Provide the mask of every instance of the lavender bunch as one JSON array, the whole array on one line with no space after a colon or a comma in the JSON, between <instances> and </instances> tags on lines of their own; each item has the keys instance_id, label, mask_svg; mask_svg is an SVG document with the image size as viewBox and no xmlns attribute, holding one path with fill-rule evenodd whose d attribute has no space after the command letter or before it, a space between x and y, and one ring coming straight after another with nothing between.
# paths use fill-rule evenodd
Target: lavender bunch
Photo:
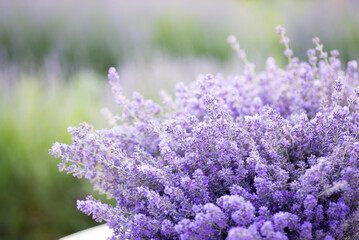
<instances>
[{"instance_id":1,"label":"lavender bunch","mask_svg":"<svg viewBox=\"0 0 359 240\"><path fill-rule=\"evenodd\" d=\"M233 35L228 41L244 61L245 66L244 75L226 78L210 75L200 76L197 81L187 85L177 84L175 100L164 92L162 106L145 99L136 92L131 100L122 96L118 73L111 67L108 76L117 102L123 108L119 115L108 114L112 127L108 129L96 130L84 122L77 128L70 127L69 131L73 137L73 145L55 143L50 151L53 156L62 158L59 169L80 178L84 177L90 180L98 191L117 201L116 206L104 204L90 196L85 200L78 201L78 209L93 216L96 221L105 221L114 232L112 239L270 239L274 240L287 239L354 239L359 237L359 107L357 103L359 95L357 61L348 62L346 70L342 70L337 51L325 52L318 38L314 38L315 49L308 50L308 62L302 62L293 56L284 28L277 27L289 63L285 69L277 67L273 58L267 59L265 71L257 74Z\"/></svg>"}]
</instances>

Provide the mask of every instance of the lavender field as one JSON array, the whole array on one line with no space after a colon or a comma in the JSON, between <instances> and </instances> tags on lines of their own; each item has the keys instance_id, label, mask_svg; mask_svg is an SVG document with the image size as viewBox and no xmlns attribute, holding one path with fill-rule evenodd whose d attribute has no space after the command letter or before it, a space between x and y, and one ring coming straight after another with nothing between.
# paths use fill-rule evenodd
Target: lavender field
<instances>
[{"instance_id":1,"label":"lavender field","mask_svg":"<svg viewBox=\"0 0 359 240\"><path fill-rule=\"evenodd\" d=\"M98 224L77 209L76 201L80 199L79 209L89 214L98 209L105 209L106 214L93 215L110 223L118 232L118 238L147 239L328 239L354 239L357 235L358 190L357 167L357 100L359 48L359 4L356 0L304 1L265 0L185 1L90 1L0 0L0 192L0 239L55 239ZM87 156L89 166L81 170L75 168L77 158L76 138L87 138L93 130L86 124L68 134L67 127L76 126L85 121L96 129L104 129L97 133L98 141L106 139L127 154L130 160L127 165L118 160L123 155L117 155L113 166L103 165L103 173L96 168L104 161ZM76 160L64 163L63 170L91 179L104 195L100 195L89 181L59 172L57 165L62 161L47 154L55 141L70 145L75 138L74 152L54 146L51 154ZM122 131L112 127L100 112L104 106L114 113L123 113L117 124ZM121 219L110 216L120 208L132 214ZM160 89L165 89L174 101L162 103ZM128 103L134 90L153 103L146 102L136 95L134 103ZM286 28L285 36L278 35L275 29L279 24ZM85 175L85 171L98 171L98 176ZM87 195L91 195L109 205L102 205ZM120 180L116 168L125 169ZM128 137L138 144L125 144ZM128 104L131 114L121 108ZM143 132L142 128L152 128L152 132ZM118 193L119 187L131 190ZM98 148L91 141L87 147ZM145 160L133 156L145 155ZM317 35L321 42L312 41ZM244 62L242 49L247 54ZM119 135L113 140L113 131ZM206 142L210 138L219 142ZM109 176L102 181L102 174ZM85 135L76 135L83 130Z\"/></svg>"}]
</instances>

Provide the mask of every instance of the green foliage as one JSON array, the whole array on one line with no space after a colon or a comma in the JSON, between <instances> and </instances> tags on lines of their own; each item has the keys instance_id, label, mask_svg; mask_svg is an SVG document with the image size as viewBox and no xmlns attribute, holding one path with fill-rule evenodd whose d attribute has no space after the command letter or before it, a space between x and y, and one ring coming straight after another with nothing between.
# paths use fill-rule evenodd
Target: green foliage
<instances>
[{"instance_id":1,"label":"green foliage","mask_svg":"<svg viewBox=\"0 0 359 240\"><path fill-rule=\"evenodd\" d=\"M76 200L85 198L91 190L87 181L79 181L57 170L57 160L48 155L47 151L55 141L71 142L70 135L66 132L66 128L71 125L78 125L79 122L86 121L97 124L101 124L99 113L102 104L100 100L99 89L103 89L96 76L89 74L74 76L69 85L59 82L52 83L49 88L34 79L25 78L13 89L1 92L0 115L0 188L2 195L0 202L0 234L2 239L55 239L94 225L90 218L76 210Z\"/></svg>"},{"instance_id":2,"label":"green foliage","mask_svg":"<svg viewBox=\"0 0 359 240\"><path fill-rule=\"evenodd\" d=\"M326 49L337 47L344 62L357 57L358 51L356 47L359 43L358 18L355 14L354 8L346 12L345 3L329 3L325 1L295 1L291 2L280 0L271 1L259 0L238 0L232 9L226 12L219 8L215 15L201 8L189 11L183 10L186 3L178 11L165 7L155 14L144 13L145 8L137 10L138 18L128 15L122 10L115 15L103 5L89 4L81 16L76 16L73 11L68 11L71 6L67 3L63 3L64 8L53 14L49 14L50 10L43 6L44 15L38 18L34 17L38 12L33 9L23 9L18 12L4 11L4 16L0 16L0 60L9 61L23 67L38 68L51 59L57 61L65 72L75 73L79 68L89 68L99 72L107 71L109 66L114 66L137 57L149 59L160 50L163 54L183 58L209 58L223 64L228 62L233 56L225 41L226 37L230 34L235 34L247 52L248 58L252 60L260 55L258 62L262 62L262 56L282 56L282 51L278 51L276 38L271 38L272 30L276 25L281 24L289 29L293 40L290 44L294 54L302 59L306 59L305 50L312 46L308 40L318 34ZM325 15L318 15L317 8L329 13ZM136 6L127 6L132 10ZM203 5L193 5L198 8Z\"/></svg>"},{"instance_id":3,"label":"green foliage","mask_svg":"<svg viewBox=\"0 0 359 240\"><path fill-rule=\"evenodd\" d=\"M0 23L0 49L5 57L7 61L14 62L18 65L28 68L37 68L50 60L56 60L67 73L72 73L81 68L90 68L96 71L102 72L107 70L109 66L115 65L121 61L123 57L123 52L122 47L126 47L119 32L113 33L109 36L111 26L104 23L98 22L90 28L85 28L79 31L74 27L65 29L60 19L54 19L46 23L39 24L35 21L33 22L25 19L23 20L16 20L17 24L8 24ZM0 59L4 57L0 55Z\"/></svg>"},{"instance_id":4,"label":"green foliage","mask_svg":"<svg viewBox=\"0 0 359 240\"><path fill-rule=\"evenodd\" d=\"M152 42L155 48L162 50L163 52L167 52L176 56L209 57L223 61L228 60L233 55L227 45L225 40L229 32L217 27L210 26L210 24L201 22L192 16L176 16L171 15L171 17L167 16L162 16L154 25L153 37Z\"/></svg>"}]
</instances>

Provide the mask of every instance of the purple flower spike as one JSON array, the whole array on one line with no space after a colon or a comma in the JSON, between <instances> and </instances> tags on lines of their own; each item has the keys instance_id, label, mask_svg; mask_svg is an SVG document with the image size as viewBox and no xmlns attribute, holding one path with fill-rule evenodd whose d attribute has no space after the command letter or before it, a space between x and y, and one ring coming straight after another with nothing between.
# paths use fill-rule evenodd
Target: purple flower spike
<instances>
[{"instance_id":1,"label":"purple flower spike","mask_svg":"<svg viewBox=\"0 0 359 240\"><path fill-rule=\"evenodd\" d=\"M321 40L317 37L314 37L312 40L313 44L318 45L320 41Z\"/></svg>"},{"instance_id":2,"label":"purple flower spike","mask_svg":"<svg viewBox=\"0 0 359 240\"><path fill-rule=\"evenodd\" d=\"M293 55L293 51L291 49L287 49L284 51L284 55L288 57L292 56Z\"/></svg>"},{"instance_id":3,"label":"purple flower spike","mask_svg":"<svg viewBox=\"0 0 359 240\"><path fill-rule=\"evenodd\" d=\"M275 32L279 35L285 34L286 31L285 28L281 27L283 26L278 25L275 30L277 31Z\"/></svg>"}]
</instances>

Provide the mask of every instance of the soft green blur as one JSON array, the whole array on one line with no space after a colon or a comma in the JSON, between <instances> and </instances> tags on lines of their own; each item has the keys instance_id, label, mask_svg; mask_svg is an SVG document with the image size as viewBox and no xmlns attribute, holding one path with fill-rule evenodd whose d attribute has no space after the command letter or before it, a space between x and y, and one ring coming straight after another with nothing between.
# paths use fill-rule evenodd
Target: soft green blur
<instances>
[{"instance_id":1,"label":"soft green blur","mask_svg":"<svg viewBox=\"0 0 359 240\"><path fill-rule=\"evenodd\" d=\"M55 141L70 143L71 139L66 130L68 126L73 125L77 126L79 122L88 121L98 126L102 124L97 116L98 110L103 103L101 94L105 88L103 82L99 82L98 77L92 74L86 73L73 77L69 83L57 82L43 84L29 76L21 76L17 85L5 92L1 90L0 115L0 182L1 202L0 215L0 233L1 239L54 239L93 225L88 218L76 210L76 199L83 199L91 191L91 187L84 181L80 181L57 171L57 160L48 155L48 150Z\"/></svg>"},{"instance_id":2,"label":"soft green blur","mask_svg":"<svg viewBox=\"0 0 359 240\"><path fill-rule=\"evenodd\" d=\"M267 57L273 56L280 66L287 63L274 28L279 24L286 27L295 56L305 61L307 48L313 47L311 37L318 36L324 45L324 50L339 49L343 63L359 57L359 3L355 0L326 0L308 1L265 0L177 1L158 0L154 1L84 0L73 1L69 0L57 1L35 0L31 1L15 0L0 0L0 209L0 239L55 239L94 225L92 219L76 210L76 200L93 193L91 185L85 180L79 180L58 171L56 166L60 160L48 155L48 150L54 142L71 143L71 138L66 130L68 126L77 126L83 120L100 128L107 126L100 113L101 108L107 106L116 111L117 107L112 105L112 99L106 79L107 69L115 65L120 73L125 95L130 96L132 91L138 91L146 97L159 101L158 92L162 88L173 94L173 87L178 81L192 82L198 74L220 73L232 75L240 73L243 65L227 45L226 39L229 34L236 35L249 60L257 64L257 71L261 70Z\"/></svg>"},{"instance_id":3,"label":"soft green blur","mask_svg":"<svg viewBox=\"0 0 359 240\"><path fill-rule=\"evenodd\" d=\"M137 0L130 2L111 0L102 1L92 0L79 0L74 2L69 0L50 2L43 0L26 1L20 0L0 0L0 58L28 69L38 68L51 62L56 62L66 74L75 72L80 68L89 68L95 71L104 72L112 65L124 64L130 60L146 59L151 62L153 55L159 52L172 58L191 59L203 58L217 61L220 64L230 61L234 56L226 44L226 38L230 33L237 36L242 48L246 50L249 59L262 67L265 58L272 56L282 63L283 49L274 30L278 24L286 27L295 56L305 60L307 48L313 47L311 39L318 35L327 51L337 48L341 53L341 59L347 61L358 56L359 30L359 2L355 0L297 0L293 1L279 0L229 0L208 2L203 0L195 1L143 1Z\"/></svg>"}]
</instances>

